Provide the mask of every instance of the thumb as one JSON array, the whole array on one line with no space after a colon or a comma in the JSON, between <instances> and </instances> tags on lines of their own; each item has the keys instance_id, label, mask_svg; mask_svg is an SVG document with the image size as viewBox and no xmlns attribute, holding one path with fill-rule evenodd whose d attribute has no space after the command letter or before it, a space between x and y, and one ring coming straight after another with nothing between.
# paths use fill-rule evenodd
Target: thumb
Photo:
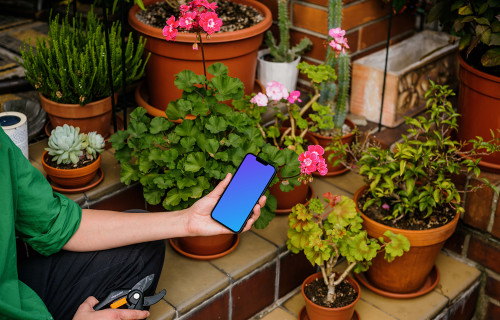
<instances>
[{"instance_id":1,"label":"thumb","mask_svg":"<svg viewBox=\"0 0 500 320\"><path fill-rule=\"evenodd\" d=\"M95 297L91 296L90 296L81 304L85 304L91 307L92 308L99 302Z\"/></svg>"},{"instance_id":2,"label":"thumb","mask_svg":"<svg viewBox=\"0 0 500 320\"><path fill-rule=\"evenodd\" d=\"M218 198L220 197L228 185L231 180L232 176L231 172L230 174L229 172L224 179L210 192L210 195L215 197Z\"/></svg>"}]
</instances>

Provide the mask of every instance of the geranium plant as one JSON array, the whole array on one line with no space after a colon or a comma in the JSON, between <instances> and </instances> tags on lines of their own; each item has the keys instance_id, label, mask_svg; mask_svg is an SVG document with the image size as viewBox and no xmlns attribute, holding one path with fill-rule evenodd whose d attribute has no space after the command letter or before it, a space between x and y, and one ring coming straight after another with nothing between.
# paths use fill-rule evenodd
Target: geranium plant
<instances>
[{"instance_id":1,"label":"geranium plant","mask_svg":"<svg viewBox=\"0 0 500 320\"><path fill-rule=\"evenodd\" d=\"M404 236L395 234L387 230L382 238L378 239L369 238L366 232L362 228L362 219L353 200L344 196L335 196L330 193L324 193L322 202L319 198L312 199L308 205L300 204L294 206L288 220L289 228L287 232L288 239L287 244L288 249L295 253L303 252L312 265L319 267L323 276L323 280L328 289L325 305L332 305L336 297L336 286L342 282L351 271L357 272L366 271L371 264L371 260L376 256L379 251L385 250L385 260L390 261L409 250L410 243ZM334 272L334 268L342 255L347 261L347 268L340 274Z\"/></svg>"},{"instance_id":2,"label":"geranium plant","mask_svg":"<svg viewBox=\"0 0 500 320\"><path fill-rule=\"evenodd\" d=\"M482 155L500 151L500 131L492 132L493 138L487 142L481 137L465 142L458 141L453 137L458 128L457 119L459 115L454 110L449 98L455 94L446 86L438 85L430 80L430 90L426 93L427 103L427 115L414 118L406 118L406 123L411 126L401 143L396 143L394 148L390 150L382 149L368 138L348 146L337 142L332 146L337 155L348 155L354 161L344 164L363 176L369 188L363 207L363 211L370 207L380 208L381 220L392 220L394 224L399 220L405 220L411 229L420 228L437 227L450 221L457 212L463 212L460 193L453 176L462 175L479 177L480 173L479 162ZM464 151L464 145L471 145L470 151ZM483 179L486 185L493 187L487 180ZM469 186L469 191L478 188Z\"/></svg>"}]
</instances>

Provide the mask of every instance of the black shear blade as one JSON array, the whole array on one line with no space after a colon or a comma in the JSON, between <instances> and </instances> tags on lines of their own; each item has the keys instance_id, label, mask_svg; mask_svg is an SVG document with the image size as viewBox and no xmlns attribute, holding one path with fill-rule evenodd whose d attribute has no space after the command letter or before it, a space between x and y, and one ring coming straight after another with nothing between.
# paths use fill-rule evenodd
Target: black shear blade
<instances>
[{"instance_id":1,"label":"black shear blade","mask_svg":"<svg viewBox=\"0 0 500 320\"><path fill-rule=\"evenodd\" d=\"M154 274L150 274L138 282L131 290L139 290L142 292L143 292L148 289L151 285L153 281L155 275Z\"/></svg>"},{"instance_id":2,"label":"black shear blade","mask_svg":"<svg viewBox=\"0 0 500 320\"><path fill-rule=\"evenodd\" d=\"M162 291L152 296L144 297L144 306L150 306L156 303L162 299L165 295L166 294L166 290L164 288Z\"/></svg>"}]
</instances>

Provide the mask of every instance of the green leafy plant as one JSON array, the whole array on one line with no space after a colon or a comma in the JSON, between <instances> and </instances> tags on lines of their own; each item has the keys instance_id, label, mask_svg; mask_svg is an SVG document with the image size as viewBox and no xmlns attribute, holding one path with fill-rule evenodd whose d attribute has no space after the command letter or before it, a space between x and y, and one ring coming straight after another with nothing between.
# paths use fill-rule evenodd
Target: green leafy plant
<instances>
[{"instance_id":1,"label":"green leafy plant","mask_svg":"<svg viewBox=\"0 0 500 320\"><path fill-rule=\"evenodd\" d=\"M471 66L482 71L499 76L500 56L500 1L484 0L475 1L463 0L436 0L428 16L428 21L439 21L442 25L444 30L450 32L454 35L460 37L459 48L463 53L464 58Z\"/></svg>"},{"instance_id":2,"label":"green leafy plant","mask_svg":"<svg viewBox=\"0 0 500 320\"><path fill-rule=\"evenodd\" d=\"M91 132L87 134L79 132L81 128L65 125L59 126L52 130L51 135L48 140L48 147L45 149L52 158L51 159L58 164L71 164L75 165L82 160L87 161L91 161L98 157L98 154L104 150L105 141L101 135L95 132Z\"/></svg>"},{"instance_id":3,"label":"green leafy plant","mask_svg":"<svg viewBox=\"0 0 500 320\"><path fill-rule=\"evenodd\" d=\"M398 220L407 217L410 221L421 220L430 216L435 210L450 208L457 212L464 212L459 189L452 178L461 174L478 177L480 173L479 162L482 155L500 151L500 130L492 133L492 139L486 142L482 137L465 142L460 142L454 139L454 133L458 128L457 119L460 115L455 112L449 99L454 93L448 86L438 85L430 80L430 90L426 93L427 103L426 117L406 118L406 123L411 126L407 135L403 135L403 141L396 144L393 150L382 149L368 138L351 145L343 145L337 142L331 147L337 155L348 155L353 162L344 164L363 176L369 187L368 198L364 205L363 210L371 206L383 207L386 219ZM484 184L498 190L483 177ZM468 186L472 192L478 187Z\"/></svg>"},{"instance_id":4,"label":"green leafy plant","mask_svg":"<svg viewBox=\"0 0 500 320\"><path fill-rule=\"evenodd\" d=\"M288 0L277 0L278 4L278 12L280 40L279 45L270 30L266 34L265 42L275 62L292 62L305 51L309 49L312 44L311 40L305 36L296 46L290 48L290 20L288 14Z\"/></svg>"},{"instance_id":5,"label":"green leafy plant","mask_svg":"<svg viewBox=\"0 0 500 320\"><path fill-rule=\"evenodd\" d=\"M197 200L209 193L228 172L234 173L237 167L247 152L258 154L265 145L262 135L247 115L237 111L222 102L240 98L244 95L242 82L238 79L228 76L228 68L219 62L208 67L207 71L213 76L210 80L189 70L182 71L176 76L175 85L183 91L182 97L169 103L166 112L168 119L161 117L149 118L143 108L137 108L130 114L130 123L127 130L117 132L110 139L115 150L115 157L121 164L121 181L127 185L137 180L142 184L146 201L152 205L161 204L166 210L177 210L189 207ZM257 227L264 227L274 216L277 201L269 195L266 204L262 211ZM179 125L168 120L183 120ZM186 115L194 115L195 119L186 119Z\"/></svg>"},{"instance_id":6,"label":"green leafy plant","mask_svg":"<svg viewBox=\"0 0 500 320\"><path fill-rule=\"evenodd\" d=\"M60 103L77 104L84 105L111 95L109 79L106 44L103 24L91 10L84 20L82 16L75 17L70 21L67 14L61 21L58 14L50 20L47 38L38 37L36 41L36 51L30 46L25 43L21 49L22 65L25 69L26 77L33 87L49 99ZM125 50L125 70L122 70L121 26L118 21L113 23L109 31L111 63L111 70L114 88L120 88L122 84L122 78L125 77L126 83L129 84L139 79L144 73L144 69L148 58L143 59L145 40L139 39L137 46L134 45L132 34L129 34Z\"/></svg>"},{"instance_id":7,"label":"green leafy plant","mask_svg":"<svg viewBox=\"0 0 500 320\"><path fill-rule=\"evenodd\" d=\"M323 202L316 198L311 200L308 206L301 204L294 206L288 220L289 228L287 232L288 239L287 244L288 249L295 253L303 252L312 265L320 267L324 282L328 289L327 301L331 303L335 300L336 296L335 288L351 271L358 272L366 271L371 266L371 261L382 248L385 252L384 258L389 262L409 250L410 244L406 237L386 231L380 239L369 238L366 231L362 229L362 219L353 200L344 196L336 196L325 192ZM344 272L339 275L334 272L334 268L341 256L346 258L348 265Z\"/></svg>"}]
</instances>

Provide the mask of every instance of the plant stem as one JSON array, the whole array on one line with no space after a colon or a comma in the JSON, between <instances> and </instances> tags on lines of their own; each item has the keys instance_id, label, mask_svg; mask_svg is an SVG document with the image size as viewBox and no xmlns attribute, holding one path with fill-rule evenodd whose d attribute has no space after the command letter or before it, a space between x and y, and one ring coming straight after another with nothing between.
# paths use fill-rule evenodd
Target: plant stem
<instances>
[{"instance_id":1,"label":"plant stem","mask_svg":"<svg viewBox=\"0 0 500 320\"><path fill-rule=\"evenodd\" d=\"M205 60L204 49L201 35L198 31L197 36L197 37L200 43L201 53L202 53L203 69L205 78L208 80L207 77L206 64ZM205 90L207 90L207 85L206 83L204 84Z\"/></svg>"}]
</instances>

